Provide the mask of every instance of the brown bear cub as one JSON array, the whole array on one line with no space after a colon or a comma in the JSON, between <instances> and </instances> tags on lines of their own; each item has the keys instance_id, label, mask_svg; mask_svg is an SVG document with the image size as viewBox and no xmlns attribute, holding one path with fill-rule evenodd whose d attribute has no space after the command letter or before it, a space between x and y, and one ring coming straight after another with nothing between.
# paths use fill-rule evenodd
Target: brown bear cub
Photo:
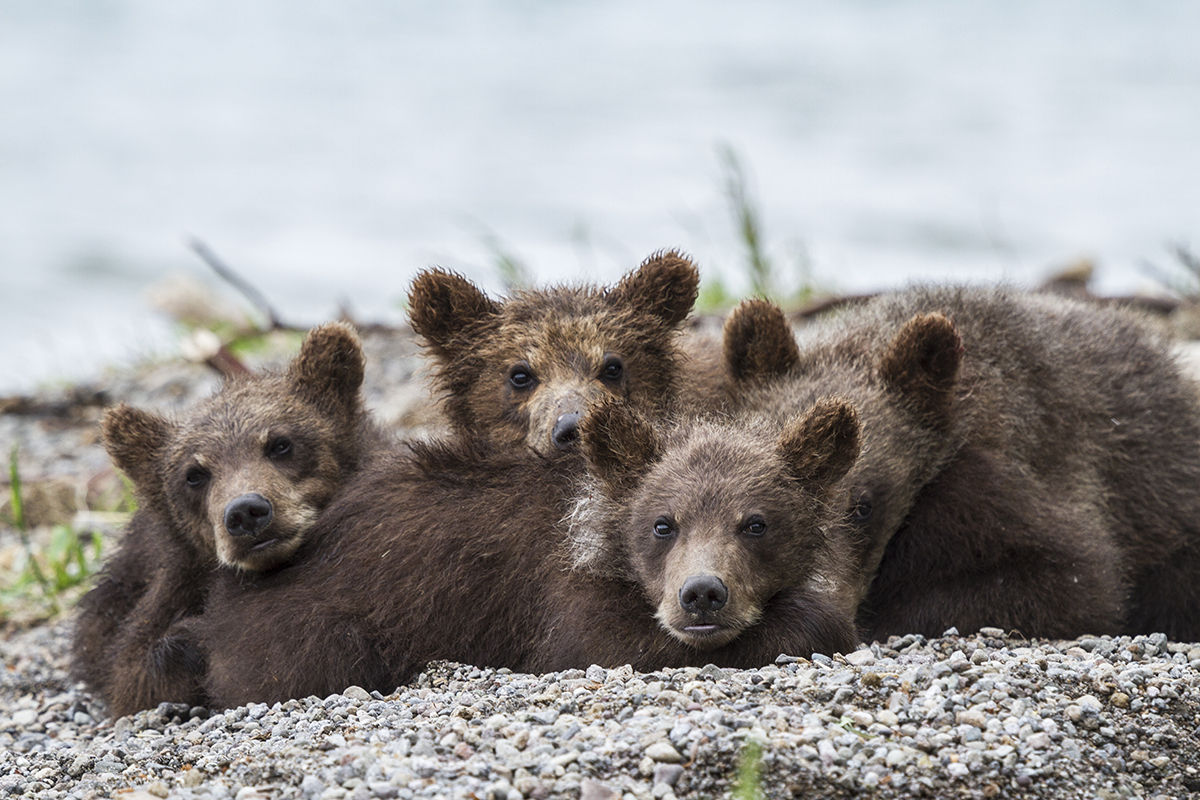
<instances>
[{"instance_id":1,"label":"brown bear cub","mask_svg":"<svg viewBox=\"0 0 1200 800\"><path fill-rule=\"evenodd\" d=\"M545 456L570 447L577 437L579 422L589 403L606 396L622 398L654 419L665 415L684 384L688 363L678 343L679 329L697 297L699 278L695 265L675 252L657 253L611 288L561 286L517 292L503 302L491 299L463 277L440 269L427 270L415 278L408 298L411 327L423 337L436 365L434 378L455 434L510 445L524 444Z\"/></svg>"},{"instance_id":2,"label":"brown bear cub","mask_svg":"<svg viewBox=\"0 0 1200 800\"><path fill-rule=\"evenodd\" d=\"M806 331L798 346L781 314L764 302L747 303L731 316L726 329L727 367L739 383L742 411L785 413L828 395L845 396L857 409L863 425L863 453L842 482L847 512L857 529L863 581L858 619L869 639L912 632L936 635L953 626L965 633L986 625L1018 630L1028 636L1064 638L1082 634L1163 632L1187 642L1200 638L1200 408L1195 387L1179 370L1163 337L1139 318L1119 310L1007 289L917 288L874 300Z\"/></svg>"},{"instance_id":3,"label":"brown bear cub","mask_svg":"<svg viewBox=\"0 0 1200 800\"><path fill-rule=\"evenodd\" d=\"M208 656L207 693L215 707L336 693L353 684L387 693L411 678L430 660L443 659L529 671L630 664L640 670L711 663L747 667L771 663L782 651L802 655L854 648L854 624L825 567L845 561L831 556L839 541L840 511L827 503L827 492L857 452L857 421L846 406L823 406L783 429L738 432L711 425L659 443L648 425L612 401L586 416L580 427L614 507L587 509L588 520L605 522L600 535L623 536L620 546L600 548L632 563L599 563L595 552L587 570L571 570L575 549L560 523L569 513L585 467L579 449L548 460L528 450L454 438L442 443L419 443L386 455L355 477L322 516L300 558L269 574L217 576L204 614L178 623L201 641ZM748 490L737 481L720 479L732 465L757 482ZM681 583L692 592L679 612L665 612ZM687 496L687 506L662 505L669 492ZM677 531L667 534L655 520L671 513Z\"/></svg>"},{"instance_id":4,"label":"brown bear cub","mask_svg":"<svg viewBox=\"0 0 1200 800\"><path fill-rule=\"evenodd\" d=\"M849 622L854 611L856 570L848 564L849 527L833 500L835 487L859 454L859 423L855 411L842 400L823 400L781 425L765 420L688 420L661 434L632 410L609 403L597 409L585 426L583 443L590 471L569 520L574 568L601 576L635 582L647 599L660 626L676 640L714 664L733 656L733 665L760 665L782 652L795 653L795 642L804 641L825 652L850 652L857 642Z\"/></svg>"},{"instance_id":5,"label":"brown bear cub","mask_svg":"<svg viewBox=\"0 0 1200 800\"><path fill-rule=\"evenodd\" d=\"M178 422L122 404L108 411L103 422L104 444L115 463L132 480L140 505L116 553L107 564L96 586L81 600L72 653L73 673L101 695L114 715L123 715L165 701L203 703L200 681L204 667L202 653L186 638L167 634L169 625L178 617L201 613L207 584L215 570L256 572L273 569L291 559L309 533L319 513L338 489L385 441L362 406L359 393L365 363L357 336L349 326L336 322L312 330L291 366L283 373L230 379L218 392Z\"/></svg>"}]
</instances>

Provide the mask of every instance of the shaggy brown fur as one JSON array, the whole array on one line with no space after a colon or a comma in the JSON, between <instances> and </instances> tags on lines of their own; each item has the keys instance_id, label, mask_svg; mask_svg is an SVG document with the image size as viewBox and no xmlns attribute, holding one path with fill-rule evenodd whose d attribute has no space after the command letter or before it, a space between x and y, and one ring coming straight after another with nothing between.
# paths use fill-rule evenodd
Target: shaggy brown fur
<instances>
[{"instance_id":1,"label":"shaggy brown fur","mask_svg":"<svg viewBox=\"0 0 1200 800\"><path fill-rule=\"evenodd\" d=\"M672 636L654 620L655 609L628 567L614 564L608 574L571 570L572 545L558 524L570 509L584 467L577 452L546 460L526 450L452 439L449 443L410 444L410 451L393 453L356 477L326 512L298 559L278 571L258 575L225 573L215 584L205 613L179 625L204 641L209 658L207 690L214 706L224 706L333 693L353 684L387 693L411 678L430 660L440 659L534 671L629 663L641 670L688 664L762 665L780 654L851 649L854 643L851 616L830 599L814 573L752 598L762 609L733 636ZM786 494L787 507L806 513L815 527L822 517L837 515L819 504L820 487L796 484L793 491L777 486L770 494ZM767 449L777 483L789 457ZM791 432L791 441L821 427L808 420ZM814 526L795 535L821 537ZM624 428L643 431L645 423L627 423ZM622 413L605 405L604 419ZM748 561L764 559L751 546ZM781 538L794 524L781 521ZM806 548L804 567L814 558Z\"/></svg>"},{"instance_id":2,"label":"shaggy brown fur","mask_svg":"<svg viewBox=\"0 0 1200 800\"><path fill-rule=\"evenodd\" d=\"M255 571L271 569L291 558L336 490L384 440L361 405L359 390L363 377L363 358L358 338L348 326L338 323L314 329L286 373L233 379L179 423L123 404L107 412L103 424L104 443L114 461L134 483L140 506L115 556L109 561L97 585L82 599L73 648L73 672L101 695L116 716L166 701L201 702L198 675L203 669L203 656L185 637L165 634L174 618L201 612L207 583L215 569Z\"/></svg>"},{"instance_id":3,"label":"shaggy brown fur","mask_svg":"<svg viewBox=\"0 0 1200 800\"><path fill-rule=\"evenodd\" d=\"M1152 632L1190 641L1200 638L1200 416L1195 387L1179 371L1164 340L1150 327L1125 312L1004 289L922 288L880 298L802 336L797 352L779 343L787 324L762 306L744 308L730 321L727 353L747 349L745 329L769 345L743 371L741 409L782 414L832 393L849 398L863 422L863 454L844 481L849 512L860 532L864 585L859 620L870 638L909 632L935 635L954 625L964 632L989 624L1035 636L1068 637L1085 633Z\"/></svg>"},{"instance_id":4,"label":"shaggy brown fur","mask_svg":"<svg viewBox=\"0 0 1200 800\"><path fill-rule=\"evenodd\" d=\"M503 301L493 301L463 277L436 268L416 277L409 296L410 322L424 339L436 365L435 379L453 429L461 436L509 445L524 444L545 456L570 447L578 435L578 424L589 403L606 396L618 397L657 419L667 412L684 387L687 361L679 347L678 332L696 297L699 279L693 263L675 252L654 255L612 288L558 287L519 292Z\"/></svg>"}]
</instances>

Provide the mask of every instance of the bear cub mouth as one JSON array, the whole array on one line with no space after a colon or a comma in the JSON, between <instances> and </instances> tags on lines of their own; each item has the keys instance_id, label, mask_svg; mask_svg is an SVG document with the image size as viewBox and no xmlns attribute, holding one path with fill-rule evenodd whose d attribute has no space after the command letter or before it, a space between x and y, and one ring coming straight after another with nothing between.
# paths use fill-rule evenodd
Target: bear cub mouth
<instances>
[{"instance_id":1,"label":"bear cub mouth","mask_svg":"<svg viewBox=\"0 0 1200 800\"><path fill-rule=\"evenodd\" d=\"M683 627L683 631L693 637L705 637L713 635L719 632L723 627L715 623L699 623Z\"/></svg>"}]
</instances>

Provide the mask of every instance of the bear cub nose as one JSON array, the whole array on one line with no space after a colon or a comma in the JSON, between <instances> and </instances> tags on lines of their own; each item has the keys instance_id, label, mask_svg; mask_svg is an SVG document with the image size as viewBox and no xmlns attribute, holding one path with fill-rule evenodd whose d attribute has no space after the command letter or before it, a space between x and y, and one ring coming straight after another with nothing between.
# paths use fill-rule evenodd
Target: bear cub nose
<instances>
[{"instance_id":1,"label":"bear cub nose","mask_svg":"<svg viewBox=\"0 0 1200 800\"><path fill-rule=\"evenodd\" d=\"M552 441L559 450L567 450L578 437L578 425L582 415L578 411L561 415L557 419L552 432Z\"/></svg>"},{"instance_id":2,"label":"bear cub nose","mask_svg":"<svg viewBox=\"0 0 1200 800\"><path fill-rule=\"evenodd\" d=\"M690 613L696 614L711 613L720 610L726 603L728 599L728 589L719 577L710 575L695 575L686 579L679 593L679 601L681 606Z\"/></svg>"},{"instance_id":3,"label":"bear cub nose","mask_svg":"<svg viewBox=\"0 0 1200 800\"><path fill-rule=\"evenodd\" d=\"M262 532L271 522L273 514L272 506L269 500L257 493L248 493L232 500L226 507L224 517L224 525L231 536L255 536Z\"/></svg>"}]
</instances>

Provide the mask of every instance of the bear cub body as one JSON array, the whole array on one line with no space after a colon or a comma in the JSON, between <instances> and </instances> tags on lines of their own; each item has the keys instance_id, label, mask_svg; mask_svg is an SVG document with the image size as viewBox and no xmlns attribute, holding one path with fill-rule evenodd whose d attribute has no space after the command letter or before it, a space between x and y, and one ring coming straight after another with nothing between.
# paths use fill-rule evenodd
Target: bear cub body
<instances>
[{"instance_id":1,"label":"bear cub body","mask_svg":"<svg viewBox=\"0 0 1200 800\"><path fill-rule=\"evenodd\" d=\"M704 428L676 443L660 441L643 419L614 401L585 416L580 429L609 496L644 485L648 491L690 491L697 505L678 519L680 525L700 524L690 513L735 500L732 483L708 495L709 479L729 465L729 457L764 478L758 500L781 508L736 506L697 528L680 529L679 541L694 544L682 567L670 557L632 555L644 545L655 551L661 537L632 510L632 495L587 511L594 535L623 537L620 547L597 547L586 568L572 568L579 549L559 523L573 509L586 464L577 450L555 459L485 442L418 443L388 455L355 477L326 513L294 562L270 573L218 576L204 614L184 622L209 653L206 691L216 707L338 692L351 684L389 693L435 658L536 672L602 664L648 670L674 665L760 666L781 654L844 651L854 646L852 617L826 580L825 565L839 563L813 542L837 545L838 512L823 500L857 447L857 422L845 407L803 417L786 430L729 437L730 431ZM663 611L680 575L685 582L695 574L703 584L688 603L697 616L691 621ZM694 476L673 471L696 450L707 463ZM724 581L725 598L709 598L717 577ZM746 514L765 514L770 533ZM658 496L643 513L661 514ZM809 543L804 549L786 544L790 537ZM604 563L600 552L629 562ZM622 457L637 447L637 462Z\"/></svg>"},{"instance_id":2,"label":"bear cub body","mask_svg":"<svg viewBox=\"0 0 1200 800\"><path fill-rule=\"evenodd\" d=\"M868 639L913 632L937 636L952 625L965 633L986 625L1018 630L1027 636L1069 638L1083 634L1163 632L1188 642L1200 637L1200 417L1195 386L1179 371L1167 343L1147 322L1120 310L1012 290L929 287L883 296L806 330L797 342L777 309L749 302L732 315L726 326L726 367L734 377L741 411L783 414L828 395L845 396L858 410L863 426L863 454L843 479L843 501L856 530L862 580L858 619Z\"/></svg>"},{"instance_id":3,"label":"bear cub body","mask_svg":"<svg viewBox=\"0 0 1200 800\"><path fill-rule=\"evenodd\" d=\"M103 424L104 444L115 463L133 482L139 506L115 555L107 563L97 583L81 601L72 650L72 672L102 696L114 715L123 715L164 701L202 703L203 656L193 641L167 633L173 620L202 612L207 585L217 571L268 571L290 560L335 492L385 441L362 407L359 394L364 365L359 339L350 327L336 322L313 330L286 372L232 379L178 422L121 404L107 412Z\"/></svg>"}]
</instances>

